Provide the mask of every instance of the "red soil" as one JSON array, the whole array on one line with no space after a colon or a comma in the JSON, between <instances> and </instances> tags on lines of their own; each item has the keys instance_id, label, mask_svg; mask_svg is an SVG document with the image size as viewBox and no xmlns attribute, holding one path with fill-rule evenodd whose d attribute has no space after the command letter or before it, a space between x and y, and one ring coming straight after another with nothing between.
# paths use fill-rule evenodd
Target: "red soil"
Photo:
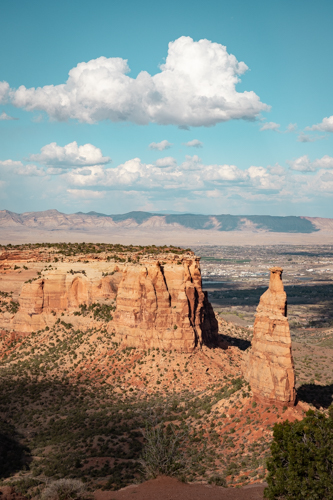
<instances>
[{"instance_id":1,"label":"red soil","mask_svg":"<svg viewBox=\"0 0 333 500\"><path fill-rule=\"evenodd\" d=\"M263 500L263 494L265 485L251 485L241 488L226 488L201 484L186 484L181 482L174 478L166 477L162 476L138 485L132 485L118 491L105 491L97 490L94 494L94 500Z\"/></svg>"}]
</instances>

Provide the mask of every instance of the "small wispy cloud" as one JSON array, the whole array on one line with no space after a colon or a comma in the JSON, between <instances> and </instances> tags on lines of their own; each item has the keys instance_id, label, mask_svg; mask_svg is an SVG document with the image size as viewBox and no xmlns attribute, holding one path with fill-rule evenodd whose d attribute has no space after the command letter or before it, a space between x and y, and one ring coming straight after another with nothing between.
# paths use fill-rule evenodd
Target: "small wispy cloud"
<instances>
[{"instance_id":1,"label":"small wispy cloud","mask_svg":"<svg viewBox=\"0 0 333 500\"><path fill-rule=\"evenodd\" d=\"M89 198L96 199L103 198L107 192L103 191L97 191L82 189L67 189L67 192L72 196L76 198L80 198L89 199Z\"/></svg>"},{"instance_id":2,"label":"small wispy cloud","mask_svg":"<svg viewBox=\"0 0 333 500\"><path fill-rule=\"evenodd\" d=\"M290 123L287 127L285 131L285 133L292 133L297 131L297 124L295 123Z\"/></svg>"},{"instance_id":3,"label":"small wispy cloud","mask_svg":"<svg viewBox=\"0 0 333 500\"><path fill-rule=\"evenodd\" d=\"M268 123L264 123L260 130L261 131L271 130L282 134L293 133L297 132L297 123L291 123L287 126L285 130L283 131L280 130L280 124L279 124L275 122L266 122Z\"/></svg>"},{"instance_id":4,"label":"small wispy cloud","mask_svg":"<svg viewBox=\"0 0 333 500\"><path fill-rule=\"evenodd\" d=\"M32 118L32 122L37 123L39 123L43 121L43 115L41 114L39 114L37 115Z\"/></svg>"},{"instance_id":5,"label":"small wispy cloud","mask_svg":"<svg viewBox=\"0 0 333 500\"><path fill-rule=\"evenodd\" d=\"M18 120L18 118L10 116L4 112L3 111L0 115L0 121L7 121Z\"/></svg>"},{"instance_id":6,"label":"small wispy cloud","mask_svg":"<svg viewBox=\"0 0 333 500\"><path fill-rule=\"evenodd\" d=\"M319 140L322 140L326 138L327 137L323 135L319 136L311 136L307 134L304 134L304 132L301 132L298 137L297 140L298 142L307 143L315 142Z\"/></svg>"},{"instance_id":7,"label":"small wispy cloud","mask_svg":"<svg viewBox=\"0 0 333 500\"><path fill-rule=\"evenodd\" d=\"M186 142L188 143L183 143L184 145L188 147L201 148L203 147L203 143L197 139L193 139L193 140Z\"/></svg>"},{"instance_id":8,"label":"small wispy cloud","mask_svg":"<svg viewBox=\"0 0 333 500\"><path fill-rule=\"evenodd\" d=\"M262 127L261 126L260 131L264 131L269 130L280 132L279 127L280 129L280 124L278 124L274 122L266 122L268 123L264 123Z\"/></svg>"},{"instance_id":9,"label":"small wispy cloud","mask_svg":"<svg viewBox=\"0 0 333 500\"><path fill-rule=\"evenodd\" d=\"M168 149L170 149L173 144L167 141L168 140L164 140L158 143L154 142L153 141L150 145L149 143L149 149L154 150L162 151Z\"/></svg>"}]
</instances>

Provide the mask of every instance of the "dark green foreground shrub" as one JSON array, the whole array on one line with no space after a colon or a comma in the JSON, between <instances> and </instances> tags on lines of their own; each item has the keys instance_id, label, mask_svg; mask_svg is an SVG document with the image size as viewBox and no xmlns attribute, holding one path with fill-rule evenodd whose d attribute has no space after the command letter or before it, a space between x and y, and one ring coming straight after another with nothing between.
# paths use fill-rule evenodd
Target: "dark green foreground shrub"
<instances>
[{"instance_id":1,"label":"dark green foreground shrub","mask_svg":"<svg viewBox=\"0 0 333 500\"><path fill-rule=\"evenodd\" d=\"M271 457L266 464L269 472L267 479L268 486L265 490L265 497L271 500L283 499L294 500L333 500L333 407L331 407L328 416L317 411L308 410L305 419L291 423L287 421L274 425L273 438L271 449Z\"/></svg>"}]
</instances>

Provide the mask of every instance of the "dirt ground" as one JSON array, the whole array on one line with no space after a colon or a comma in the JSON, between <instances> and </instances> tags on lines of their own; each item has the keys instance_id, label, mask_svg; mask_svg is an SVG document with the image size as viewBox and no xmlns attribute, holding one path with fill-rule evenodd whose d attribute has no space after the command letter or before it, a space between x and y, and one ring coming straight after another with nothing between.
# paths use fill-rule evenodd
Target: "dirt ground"
<instances>
[{"instance_id":1,"label":"dirt ground","mask_svg":"<svg viewBox=\"0 0 333 500\"><path fill-rule=\"evenodd\" d=\"M94 493L94 500L190 500L261 500L265 497L263 495L265 484L257 485L251 485L240 488L226 488L201 484L186 484L181 482L174 478L166 477L160 477L138 485L132 485L117 491L103 491L99 490Z\"/></svg>"}]
</instances>

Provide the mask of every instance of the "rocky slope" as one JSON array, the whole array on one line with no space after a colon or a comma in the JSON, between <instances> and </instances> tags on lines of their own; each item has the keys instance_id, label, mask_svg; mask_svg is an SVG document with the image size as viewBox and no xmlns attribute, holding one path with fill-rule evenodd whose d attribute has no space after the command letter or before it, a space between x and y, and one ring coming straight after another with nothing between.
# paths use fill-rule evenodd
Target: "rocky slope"
<instances>
[{"instance_id":1,"label":"rocky slope","mask_svg":"<svg viewBox=\"0 0 333 500\"><path fill-rule=\"evenodd\" d=\"M284 406L293 406L296 400L294 364L291 349L291 340L287 314L287 300L282 281L282 268L276 267L270 269L271 273L268 290L261 296L257 310L252 341L252 347L245 354L243 370L244 376L249 383L256 400L268 404L276 404Z\"/></svg>"}]
</instances>

